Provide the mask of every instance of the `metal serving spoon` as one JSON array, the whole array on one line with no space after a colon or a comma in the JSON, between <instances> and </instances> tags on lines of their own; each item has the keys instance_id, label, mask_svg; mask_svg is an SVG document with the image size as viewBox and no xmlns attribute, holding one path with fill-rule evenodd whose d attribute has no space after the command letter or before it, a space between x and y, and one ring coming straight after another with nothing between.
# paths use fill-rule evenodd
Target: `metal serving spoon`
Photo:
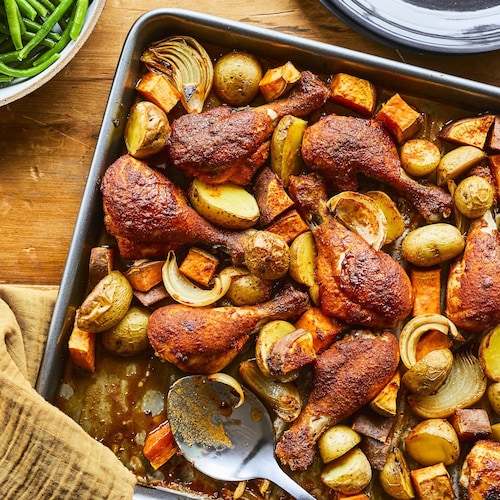
<instances>
[{"instance_id":1,"label":"metal serving spoon","mask_svg":"<svg viewBox=\"0 0 500 500\"><path fill-rule=\"evenodd\" d=\"M275 439L273 425L269 414L258 398L244 387L244 404L235 408L240 398L226 384L211 381L204 375L194 375L181 378L172 385L168 394L167 409L169 423L175 439L183 455L197 469L212 478L229 481L239 481L260 478L269 479L298 500L316 500L284 472L277 463L274 454Z\"/></svg>"}]
</instances>

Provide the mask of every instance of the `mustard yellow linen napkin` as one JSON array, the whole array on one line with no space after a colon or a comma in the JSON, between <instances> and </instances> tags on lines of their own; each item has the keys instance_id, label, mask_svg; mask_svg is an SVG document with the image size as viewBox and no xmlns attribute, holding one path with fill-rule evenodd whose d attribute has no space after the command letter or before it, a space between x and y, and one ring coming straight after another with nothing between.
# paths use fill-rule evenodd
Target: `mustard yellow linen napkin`
<instances>
[{"instance_id":1,"label":"mustard yellow linen napkin","mask_svg":"<svg viewBox=\"0 0 500 500\"><path fill-rule=\"evenodd\" d=\"M47 402L35 391L34 386L42 356L51 315L57 293L57 288L0 285L0 498L20 500L27 499L117 499L124 500L132 498L136 480L134 475L126 469L110 450L92 438L70 418Z\"/></svg>"}]
</instances>

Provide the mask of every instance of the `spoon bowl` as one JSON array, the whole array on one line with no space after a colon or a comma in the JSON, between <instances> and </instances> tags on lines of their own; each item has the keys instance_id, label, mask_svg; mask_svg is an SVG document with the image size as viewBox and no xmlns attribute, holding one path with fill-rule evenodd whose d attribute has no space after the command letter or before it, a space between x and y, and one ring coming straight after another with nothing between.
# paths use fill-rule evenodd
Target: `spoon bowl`
<instances>
[{"instance_id":1,"label":"spoon bowl","mask_svg":"<svg viewBox=\"0 0 500 500\"><path fill-rule=\"evenodd\" d=\"M170 388L167 405L168 419L174 437L183 455L196 469L213 478L228 481L239 481L259 478L268 479L282 488L298 500L315 500L312 496L285 473L277 463L274 453L275 436L271 418L263 404L252 392L244 388L244 402L239 406L239 396L234 393L229 386L220 382L210 381L208 377L203 375L185 376L177 381Z\"/></svg>"}]
</instances>

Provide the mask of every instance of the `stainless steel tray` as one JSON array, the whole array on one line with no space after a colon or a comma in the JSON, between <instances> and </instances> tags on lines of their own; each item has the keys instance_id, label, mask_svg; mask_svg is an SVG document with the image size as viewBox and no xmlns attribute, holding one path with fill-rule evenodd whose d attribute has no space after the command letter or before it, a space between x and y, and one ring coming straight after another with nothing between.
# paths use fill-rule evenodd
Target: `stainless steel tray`
<instances>
[{"instance_id":1,"label":"stainless steel tray","mask_svg":"<svg viewBox=\"0 0 500 500\"><path fill-rule=\"evenodd\" d=\"M340 72L347 72L365 78L386 89L393 89L406 94L474 111L500 112L500 88L330 45L199 13L177 9L159 9L148 12L138 19L131 29L123 47L110 93L74 232L50 327L45 351L36 388L48 401L54 402L67 358L67 342L74 312L83 299L86 287L90 249L96 245L103 226L99 184L104 171L123 151L123 135L128 111L136 95L134 87L141 70L140 55L149 43L174 34L191 35L200 41L230 48L245 49L259 55L280 60L292 60L295 64L325 75ZM186 498L179 494L161 490L137 487L136 498Z\"/></svg>"}]
</instances>

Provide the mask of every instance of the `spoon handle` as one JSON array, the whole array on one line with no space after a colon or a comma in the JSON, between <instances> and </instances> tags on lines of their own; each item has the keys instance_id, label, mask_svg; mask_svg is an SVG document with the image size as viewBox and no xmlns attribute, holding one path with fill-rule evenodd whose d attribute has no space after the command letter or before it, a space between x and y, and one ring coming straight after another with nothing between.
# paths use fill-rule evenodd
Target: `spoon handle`
<instances>
[{"instance_id":1,"label":"spoon handle","mask_svg":"<svg viewBox=\"0 0 500 500\"><path fill-rule=\"evenodd\" d=\"M275 467L273 467L272 474L272 479L268 473L267 478L269 479L279 486L285 491L291 495L297 500L317 500L285 473L279 466L275 461L274 463Z\"/></svg>"}]
</instances>

